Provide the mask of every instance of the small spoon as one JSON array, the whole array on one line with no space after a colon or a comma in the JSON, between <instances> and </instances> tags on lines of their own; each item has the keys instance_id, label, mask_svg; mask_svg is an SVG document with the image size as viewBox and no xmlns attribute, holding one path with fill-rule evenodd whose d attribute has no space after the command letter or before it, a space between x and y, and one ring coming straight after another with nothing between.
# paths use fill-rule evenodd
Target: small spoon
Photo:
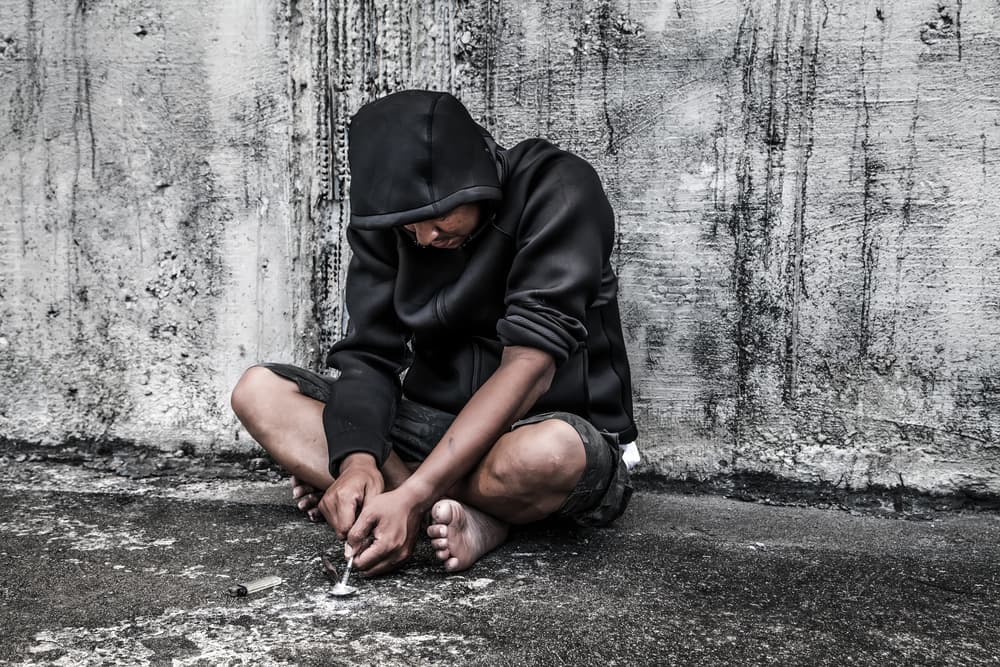
<instances>
[{"instance_id":1,"label":"small spoon","mask_svg":"<svg viewBox=\"0 0 1000 667\"><path fill-rule=\"evenodd\" d=\"M353 563L353 554L347 562L347 565L342 580L331 589L331 594L335 596L348 596L353 594L357 591L356 587L346 585L350 574Z\"/></svg>"}]
</instances>

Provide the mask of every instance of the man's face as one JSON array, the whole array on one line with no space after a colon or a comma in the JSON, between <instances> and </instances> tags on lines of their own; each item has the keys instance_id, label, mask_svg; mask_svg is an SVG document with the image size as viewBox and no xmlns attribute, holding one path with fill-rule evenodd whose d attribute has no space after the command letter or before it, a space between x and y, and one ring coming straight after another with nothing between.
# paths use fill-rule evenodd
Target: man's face
<instances>
[{"instance_id":1,"label":"man's face","mask_svg":"<svg viewBox=\"0 0 1000 667\"><path fill-rule=\"evenodd\" d=\"M403 225L406 229L414 234L419 245L447 249L459 248L478 227L480 207L477 203L460 205L442 217Z\"/></svg>"}]
</instances>

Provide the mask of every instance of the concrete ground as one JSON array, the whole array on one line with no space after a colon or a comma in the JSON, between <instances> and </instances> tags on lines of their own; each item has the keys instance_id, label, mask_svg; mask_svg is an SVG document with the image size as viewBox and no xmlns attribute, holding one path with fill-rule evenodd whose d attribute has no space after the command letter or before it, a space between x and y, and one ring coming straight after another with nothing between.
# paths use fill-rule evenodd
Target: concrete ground
<instances>
[{"instance_id":1,"label":"concrete ground","mask_svg":"<svg viewBox=\"0 0 1000 667\"><path fill-rule=\"evenodd\" d=\"M745 503L718 497L637 493L627 516L610 530L545 526L523 531L468 572L445 576L425 543L405 571L377 580L353 579L361 590L353 598L334 598L319 565L319 552L340 547L328 530L305 521L289 502L287 483L267 462L207 461L179 452L173 457L133 451L95 454L70 448L48 453L9 451L0 459L0 659L4 664L241 665L245 664L404 665L860 664L1000 665L1000 516L992 513L942 513L899 519L830 510ZM274 574L285 580L277 588L242 599L225 593L234 583Z\"/></svg>"}]
</instances>

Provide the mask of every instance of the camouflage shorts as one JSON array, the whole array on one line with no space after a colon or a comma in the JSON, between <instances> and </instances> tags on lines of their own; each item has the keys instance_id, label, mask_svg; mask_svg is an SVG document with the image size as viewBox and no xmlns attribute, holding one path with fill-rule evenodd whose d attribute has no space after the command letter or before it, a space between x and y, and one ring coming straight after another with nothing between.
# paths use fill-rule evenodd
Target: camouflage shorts
<instances>
[{"instance_id":1,"label":"camouflage shorts","mask_svg":"<svg viewBox=\"0 0 1000 667\"><path fill-rule=\"evenodd\" d=\"M569 412L549 412L530 416L514 423L510 430L552 419L558 419L571 425L578 433L585 447L587 462L581 478L554 516L569 518L583 525L594 526L606 525L622 514L627 507L632 491L628 470L620 455L616 436L601 431L583 417ZM428 456L455 418L453 414L411 401L404 397L400 402L388 435L391 446L404 462L419 462ZM282 377L295 382L302 393L318 401L327 402L330 394L330 385L334 379L306 369L286 364L266 363L261 365Z\"/></svg>"}]
</instances>

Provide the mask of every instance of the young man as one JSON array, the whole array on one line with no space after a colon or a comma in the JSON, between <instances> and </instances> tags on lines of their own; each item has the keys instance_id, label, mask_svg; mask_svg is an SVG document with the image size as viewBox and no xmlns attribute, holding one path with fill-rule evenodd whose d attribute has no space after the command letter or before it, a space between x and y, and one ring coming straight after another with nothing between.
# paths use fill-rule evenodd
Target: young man
<instances>
[{"instance_id":1,"label":"young man","mask_svg":"<svg viewBox=\"0 0 1000 667\"><path fill-rule=\"evenodd\" d=\"M252 436L293 474L293 495L314 520L321 514L355 555L355 567L372 576L394 569L411 553L424 516L431 516L426 532L446 571L464 570L507 538L508 525L533 522L555 514L593 525L607 524L625 510L632 489L618 447L635 440L629 372L617 306L617 280L608 261L615 237L613 213L594 169L583 160L540 139L527 140L508 150L500 149L453 96L441 92L401 91L362 107L350 126L351 219L347 234L353 253L346 284L348 335L331 349L327 363L341 372L336 380L294 366L269 364L249 369L232 393L233 409Z\"/></svg>"}]
</instances>

